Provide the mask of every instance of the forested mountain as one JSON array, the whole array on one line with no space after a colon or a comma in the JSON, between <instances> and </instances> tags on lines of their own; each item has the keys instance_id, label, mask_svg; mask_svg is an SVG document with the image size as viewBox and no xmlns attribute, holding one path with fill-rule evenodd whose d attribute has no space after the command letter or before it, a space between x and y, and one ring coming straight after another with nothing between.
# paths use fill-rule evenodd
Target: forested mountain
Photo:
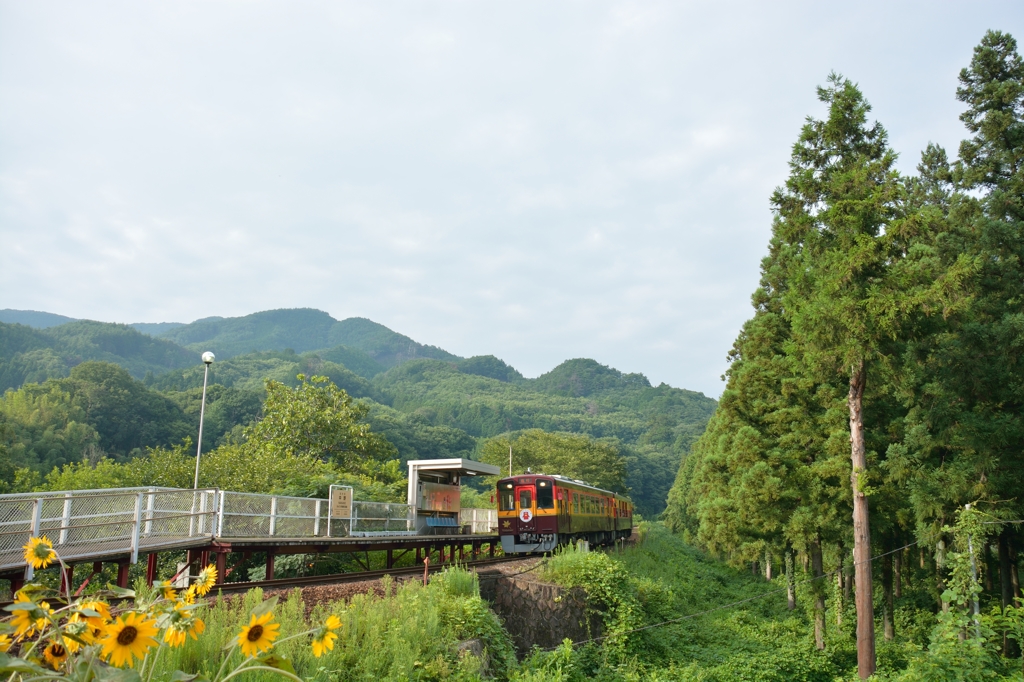
<instances>
[{"instance_id":1,"label":"forested mountain","mask_svg":"<svg viewBox=\"0 0 1024 682\"><path fill-rule=\"evenodd\" d=\"M143 334L127 325L81 320L43 329L35 329L19 324L0 323L0 390L17 387L26 382L39 382L49 378L68 376L71 368L85 361L96 360L114 363L124 367L133 377L142 378L148 373L163 373L170 369L190 366L196 363L196 354L171 342Z\"/></svg>"},{"instance_id":2,"label":"forested mountain","mask_svg":"<svg viewBox=\"0 0 1024 682\"><path fill-rule=\"evenodd\" d=\"M19 324L38 329L42 329L60 325L70 322L75 321L73 318L53 313L37 311L6 309L0 310L0 323L15 324Z\"/></svg>"},{"instance_id":3,"label":"forested mountain","mask_svg":"<svg viewBox=\"0 0 1024 682\"><path fill-rule=\"evenodd\" d=\"M301 352L345 346L362 352L384 367L391 367L410 359L421 358L455 360L459 358L439 348L420 344L379 324L363 318L354 318L338 321L325 312L313 309L282 309L261 312L238 318L208 318L164 331L161 336L180 345L200 352L210 350L224 358L257 351L290 349Z\"/></svg>"},{"instance_id":4,"label":"forested mountain","mask_svg":"<svg viewBox=\"0 0 1024 682\"><path fill-rule=\"evenodd\" d=\"M262 413L267 379L292 388L299 386L298 376L323 376L368 406L367 424L394 444L400 459L477 456L488 440L499 436L532 444L534 430L580 434L594 443L590 451L614 452L626 472L626 482L644 515L659 514L681 458L715 409L715 402L704 395L663 385L653 388L642 374L625 374L589 359L570 359L537 379L525 379L516 369L492 355L462 359L435 347L425 346L369 320L354 318L338 322L320 310L274 310L239 318L210 318L187 325L155 324L144 327L162 335L158 338L139 332L136 326L77 321L43 329L0 323L0 387L11 390L0 401L0 418L6 422L10 462L43 474L65 463L110 456L118 460L137 455L142 447L173 446L197 430L204 372L198 351L213 350L219 358L210 366L203 451L236 442ZM112 384L139 409L114 413L94 405L89 396L108 394Z\"/></svg>"}]
</instances>

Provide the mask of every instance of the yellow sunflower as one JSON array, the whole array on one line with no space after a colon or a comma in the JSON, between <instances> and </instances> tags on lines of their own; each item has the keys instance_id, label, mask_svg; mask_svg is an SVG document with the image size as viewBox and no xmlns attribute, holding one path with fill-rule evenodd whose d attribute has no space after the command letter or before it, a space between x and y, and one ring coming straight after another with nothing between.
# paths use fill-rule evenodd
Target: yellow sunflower
<instances>
[{"instance_id":1,"label":"yellow sunflower","mask_svg":"<svg viewBox=\"0 0 1024 682\"><path fill-rule=\"evenodd\" d=\"M68 650L64 644L60 642L50 642L45 648L43 653L44 659L54 670L58 670L67 659L69 654Z\"/></svg>"},{"instance_id":2,"label":"yellow sunflower","mask_svg":"<svg viewBox=\"0 0 1024 682\"><path fill-rule=\"evenodd\" d=\"M10 647L12 643L11 639L8 635L4 634L0 634L0 653L7 652Z\"/></svg>"},{"instance_id":3,"label":"yellow sunflower","mask_svg":"<svg viewBox=\"0 0 1024 682\"><path fill-rule=\"evenodd\" d=\"M48 620L45 614L52 614L53 610L49 606L45 601L37 604L38 609L28 610L14 610L10 623L15 629L16 637L29 637L38 631L42 631L46 626ZM15 603L30 603L31 599L19 591L16 596Z\"/></svg>"},{"instance_id":4,"label":"yellow sunflower","mask_svg":"<svg viewBox=\"0 0 1024 682\"><path fill-rule=\"evenodd\" d=\"M195 585L193 585L179 595L179 601L183 604L187 605L191 605L195 603L196 598Z\"/></svg>"},{"instance_id":5,"label":"yellow sunflower","mask_svg":"<svg viewBox=\"0 0 1024 682\"><path fill-rule=\"evenodd\" d=\"M273 618L273 613L267 613L261 616L252 615L249 625L243 627L238 637L238 643L244 655L254 657L260 653L268 650L273 646L273 642L279 635L279 624L270 622Z\"/></svg>"},{"instance_id":6,"label":"yellow sunflower","mask_svg":"<svg viewBox=\"0 0 1024 682\"><path fill-rule=\"evenodd\" d=\"M337 616L331 615L313 638L312 643L312 649L315 657L319 658L328 651L333 649L337 635L333 631L341 627L341 623Z\"/></svg>"},{"instance_id":7,"label":"yellow sunflower","mask_svg":"<svg viewBox=\"0 0 1024 682\"><path fill-rule=\"evenodd\" d=\"M25 561L35 569L41 569L47 567L56 560L56 552L53 550L51 541L44 536L30 538L29 542L23 547Z\"/></svg>"},{"instance_id":8,"label":"yellow sunflower","mask_svg":"<svg viewBox=\"0 0 1024 682\"><path fill-rule=\"evenodd\" d=\"M216 583L217 577L217 572L214 564L210 564L202 570L193 586L196 593L200 596L205 596L213 587Z\"/></svg>"},{"instance_id":9,"label":"yellow sunflower","mask_svg":"<svg viewBox=\"0 0 1024 682\"><path fill-rule=\"evenodd\" d=\"M67 620L63 628L65 634L73 635L76 639L69 637L64 637L64 643L67 649L71 653L76 653L80 647L80 643L78 639L87 644L94 644L96 637L95 632L97 631L81 614L76 612L71 615Z\"/></svg>"},{"instance_id":10,"label":"yellow sunflower","mask_svg":"<svg viewBox=\"0 0 1024 682\"><path fill-rule=\"evenodd\" d=\"M142 659L150 648L159 645L154 638L158 631L155 621L147 620L144 614L131 612L120 617L106 628L105 636L101 640L103 656L107 657L112 665L120 667L126 664L131 668L134 664L133 658Z\"/></svg>"},{"instance_id":11,"label":"yellow sunflower","mask_svg":"<svg viewBox=\"0 0 1024 682\"><path fill-rule=\"evenodd\" d=\"M202 634L205 630L205 623L199 618L186 611L176 608L172 615L172 619L165 632L163 640L173 648L180 646L185 642L187 636L191 636L194 640L198 640L198 635Z\"/></svg>"},{"instance_id":12,"label":"yellow sunflower","mask_svg":"<svg viewBox=\"0 0 1024 682\"><path fill-rule=\"evenodd\" d=\"M86 610L95 612L99 614L98 616L85 615L77 613L74 615L79 615L94 629L101 628L112 619L108 604L102 601L93 599L88 601L80 602L77 607L78 611L82 611Z\"/></svg>"},{"instance_id":13,"label":"yellow sunflower","mask_svg":"<svg viewBox=\"0 0 1024 682\"><path fill-rule=\"evenodd\" d=\"M177 597L177 592L169 580L164 580L157 583L156 587L161 590L163 598L167 600L175 600Z\"/></svg>"}]
</instances>

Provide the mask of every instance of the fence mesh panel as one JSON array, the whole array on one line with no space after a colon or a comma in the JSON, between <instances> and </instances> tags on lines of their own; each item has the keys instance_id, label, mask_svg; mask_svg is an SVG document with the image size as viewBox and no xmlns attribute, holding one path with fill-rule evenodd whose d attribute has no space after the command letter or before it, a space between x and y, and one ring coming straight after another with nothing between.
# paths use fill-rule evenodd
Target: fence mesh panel
<instances>
[{"instance_id":1,"label":"fence mesh panel","mask_svg":"<svg viewBox=\"0 0 1024 682\"><path fill-rule=\"evenodd\" d=\"M460 524L463 526L469 526L472 534L489 534L497 531L498 525L498 519L497 510L480 508L469 508L460 510Z\"/></svg>"},{"instance_id":2,"label":"fence mesh panel","mask_svg":"<svg viewBox=\"0 0 1024 682\"><path fill-rule=\"evenodd\" d=\"M326 535L327 500L228 492L223 492L223 507L219 536L232 538L265 537L300 538Z\"/></svg>"},{"instance_id":3,"label":"fence mesh panel","mask_svg":"<svg viewBox=\"0 0 1024 682\"><path fill-rule=\"evenodd\" d=\"M80 491L41 494L31 497L23 495L0 496L0 570L24 566L22 548L33 535L46 537L65 561L86 557L137 553L140 549L185 543L197 537L212 537L216 515L216 490L183 491L152 488Z\"/></svg>"}]
</instances>

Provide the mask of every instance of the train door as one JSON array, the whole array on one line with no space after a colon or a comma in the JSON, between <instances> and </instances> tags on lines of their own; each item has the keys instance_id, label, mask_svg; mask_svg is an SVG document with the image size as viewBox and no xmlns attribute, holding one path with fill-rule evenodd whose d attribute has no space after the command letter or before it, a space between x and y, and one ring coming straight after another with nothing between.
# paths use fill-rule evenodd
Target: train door
<instances>
[{"instance_id":1,"label":"train door","mask_svg":"<svg viewBox=\"0 0 1024 682\"><path fill-rule=\"evenodd\" d=\"M534 490L532 485L525 485L516 487L516 502L519 530L520 533L528 533L535 532L536 528L536 520L535 522L536 509L534 495Z\"/></svg>"}]
</instances>

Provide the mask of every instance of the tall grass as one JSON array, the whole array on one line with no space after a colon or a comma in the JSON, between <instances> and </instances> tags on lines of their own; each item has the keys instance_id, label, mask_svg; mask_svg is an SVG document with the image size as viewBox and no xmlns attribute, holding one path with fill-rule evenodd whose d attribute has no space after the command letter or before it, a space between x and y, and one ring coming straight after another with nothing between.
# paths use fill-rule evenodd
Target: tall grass
<instances>
[{"instance_id":1,"label":"tall grass","mask_svg":"<svg viewBox=\"0 0 1024 682\"><path fill-rule=\"evenodd\" d=\"M427 587L415 581L396 586L385 577L385 597L363 594L354 596L350 603L318 604L307 621L299 591L294 591L275 610L276 620L281 623L281 639L323 623L330 614L338 615L343 624L333 650L319 659L313 657L307 637L286 643L274 652L288 657L301 678L326 682L405 680L479 680L485 675L504 680L515 663L512 645L496 616L480 598L476 574L459 568L452 568L434 576ZM223 662L223 647L234 638L251 610L264 599L261 591L255 588L242 598L219 599L199 611L208 628L199 641L188 640L184 647L166 652L157 664L155 679L167 680L175 669L212 676ZM458 652L459 642L479 638L485 651L482 658ZM249 682L280 681L273 674L257 672L243 676ZM242 660L237 651L227 663L232 667Z\"/></svg>"}]
</instances>

